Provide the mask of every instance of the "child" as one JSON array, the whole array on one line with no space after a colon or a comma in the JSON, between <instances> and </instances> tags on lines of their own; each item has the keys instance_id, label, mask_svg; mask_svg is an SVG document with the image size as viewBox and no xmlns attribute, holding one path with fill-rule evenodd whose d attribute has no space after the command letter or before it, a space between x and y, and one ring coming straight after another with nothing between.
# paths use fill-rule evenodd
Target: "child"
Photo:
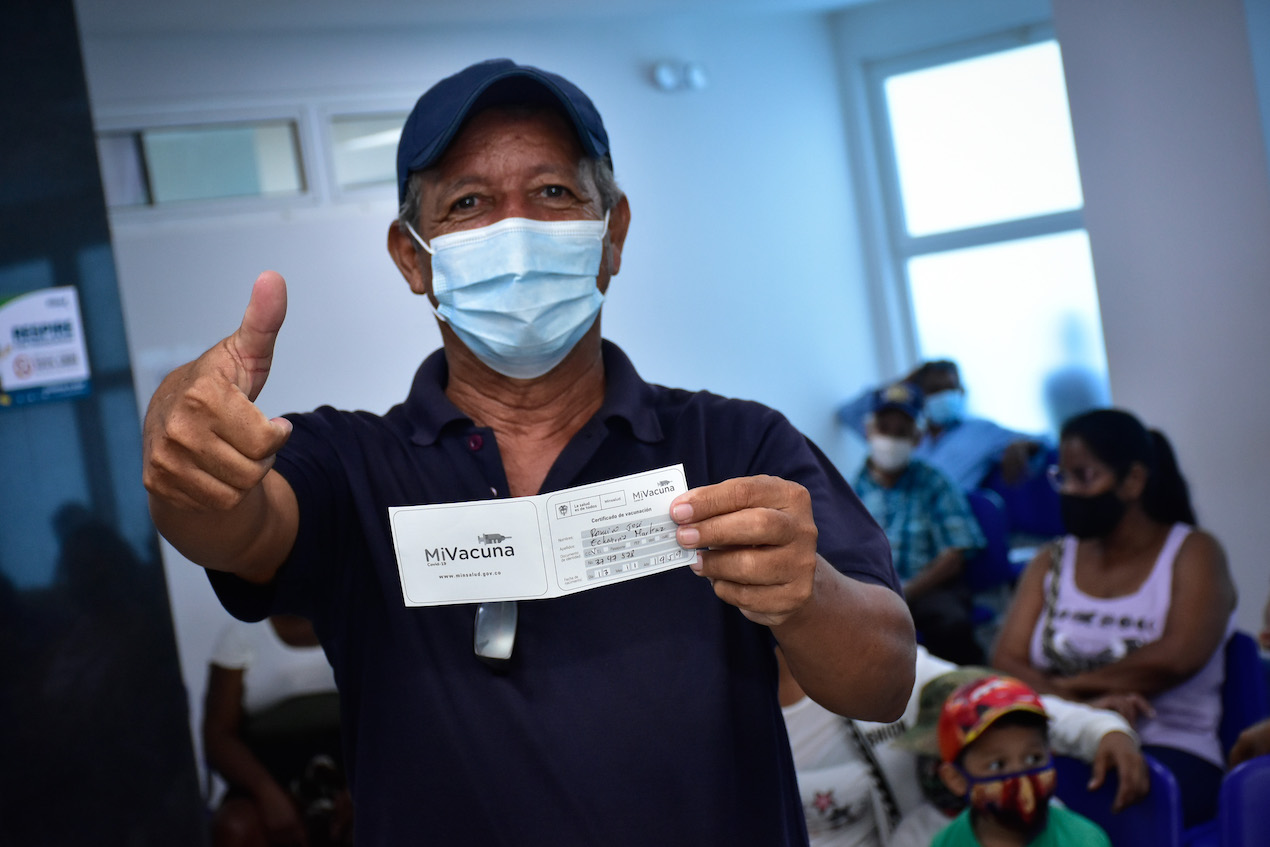
<instances>
[{"instance_id":1,"label":"child","mask_svg":"<svg viewBox=\"0 0 1270 847\"><path fill-rule=\"evenodd\" d=\"M962 685L947 698L941 711L937 731L941 759L939 777L952 794L965 798L968 808L939 833L931 847L1058 847L1111 847L1106 834L1094 823L1067 809L1049 802L1057 783L1048 745L1048 718L1039 697L1028 686L1010 677L995 675Z\"/></svg>"}]
</instances>

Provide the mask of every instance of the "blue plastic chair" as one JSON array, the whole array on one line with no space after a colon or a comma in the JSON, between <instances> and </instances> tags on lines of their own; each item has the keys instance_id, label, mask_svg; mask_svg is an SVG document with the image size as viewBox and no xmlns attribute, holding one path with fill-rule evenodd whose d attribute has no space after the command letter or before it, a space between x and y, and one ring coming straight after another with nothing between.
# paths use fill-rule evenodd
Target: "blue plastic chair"
<instances>
[{"instance_id":1,"label":"blue plastic chair","mask_svg":"<svg viewBox=\"0 0 1270 847\"><path fill-rule=\"evenodd\" d=\"M1267 688L1264 667L1256 640L1244 631L1234 631L1224 647L1225 676L1221 690L1222 712L1218 733L1224 754L1228 756L1240 733L1250 725L1270 716L1270 692ZM1221 805L1217 819L1189 828L1184 833L1184 844L1188 847L1224 847L1228 844L1270 844L1270 838L1262 837L1260 841L1226 841L1223 818L1227 789L1223 780ZM1270 778L1260 784L1266 789L1261 802L1270 801Z\"/></svg>"},{"instance_id":2,"label":"blue plastic chair","mask_svg":"<svg viewBox=\"0 0 1270 847\"><path fill-rule=\"evenodd\" d=\"M1240 733L1249 726L1270 716L1270 694L1257 641L1249 633L1234 631L1224 647L1225 675L1221 692L1222 712L1218 733L1224 754L1228 756ZM1270 839L1262 835L1259 840L1246 826L1254 807L1243 793L1249 788L1240 782L1247 779L1250 785L1259 785L1263 793L1260 799L1263 805L1270 797L1270 776L1254 780L1247 776L1237 777L1235 785L1228 789L1227 783L1243 765L1226 775L1223 783L1218 818L1188 829L1184 832L1184 844L1188 847L1224 847L1228 845L1263 844L1270 843ZM1226 806L1234 803L1244 803L1244 810L1235 812L1237 824L1226 824ZM1228 840L1227 830L1230 826L1245 827L1241 840ZM1270 771L1270 762L1260 766Z\"/></svg>"},{"instance_id":3,"label":"blue plastic chair","mask_svg":"<svg viewBox=\"0 0 1270 847\"><path fill-rule=\"evenodd\" d=\"M1044 471L1036 473L1013 485L1004 482L999 465L986 476L980 487L994 491L1001 499L1005 508L1010 534L1047 538L1064 534L1065 530L1062 522L1059 495L1051 486ZM1045 468L1058 462L1058 449L1052 448L1036 461L1033 467Z\"/></svg>"},{"instance_id":4,"label":"blue plastic chair","mask_svg":"<svg viewBox=\"0 0 1270 847\"><path fill-rule=\"evenodd\" d=\"M1219 727L1219 736L1224 752L1228 755L1240 733L1250 725L1270 716L1270 694L1267 690L1265 673L1256 639L1248 633L1236 631L1228 639L1225 649L1225 677L1222 688L1222 715Z\"/></svg>"},{"instance_id":5,"label":"blue plastic chair","mask_svg":"<svg viewBox=\"0 0 1270 847\"><path fill-rule=\"evenodd\" d=\"M1222 843L1220 832L1220 819L1215 819L1186 830L1183 835L1183 847L1221 847Z\"/></svg>"},{"instance_id":6,"label":"blue plastic chair","mask_svg":"<svg viewBox=\"0 0 1270 847\"><path fill-rule=\"evenodd\" d=\"M1220 844L1224 847L1263 847L1267 842L1266 809L1267 803L1270 799L1270 756L1261 756L1242 763L1226 774L1221 788L1219 817Z\"/></svg>"},{"instance_id":7,"label":"blue plastic chair","mask_svg":"<svg viewBox=\"0 0 1270 847\"><path fill-rule=\"evenodd\" d=\"M1087 787L1092 771L1089 763L1066 756L1054 756L1057 778L1057 795L1068 808L1088 818L1103 828L1114 847L1182 847L1182 815L1179 791L1175 778L1164 766L1148 755L1144 755L1150 774L1151 786L1147 796L1117 813L1111 812L1118 781L1116 772L1111 772L1100 788L1091 792Z\"/></svg>"},{"instance_id":8,"label":"blue plastic chair","mask_svg":"<svg viewBox=\"0 0 1270 847\"><path fill-rule=\"evenodd\" d=\"M995 492L983 489L966 492L966 498L986 540L986 547L966 562L964 573L966 583L974 594L988 591L1002 585L1012 586L1018 576L1009 558L1009 523L1004 504Z\"/></svg>"},{"instance_id":9,"label":"blue plastic chair","mask_svg":"<svg viewBox=\"0 0 1270 847\"><path fill-rule=\"evenodd\" d=\"M1270 798L1270 756L1262 756L1239 764L1226 774L1221 787L1218 817L1212 821L1186 831L1184 839L1185 847L1263 847L1267 842L1264 807Z\"/></svg>"}]
</instances>

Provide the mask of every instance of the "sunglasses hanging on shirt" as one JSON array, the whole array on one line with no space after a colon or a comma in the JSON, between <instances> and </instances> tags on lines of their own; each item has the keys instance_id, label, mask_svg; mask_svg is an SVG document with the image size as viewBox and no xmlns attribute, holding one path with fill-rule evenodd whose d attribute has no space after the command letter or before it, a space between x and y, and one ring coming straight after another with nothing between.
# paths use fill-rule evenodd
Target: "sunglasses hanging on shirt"
<instances>
[{"instance_id":1,"label":"sunglasses hanging on shirt","mask_svg":"<svg viewBox=\"0 0 1270 847\"><path fill-rule=\"evenodd\" d=\"M492 668L498 671L505 671L509 668L515 641L518 617L518 606L516 601L483 602L476 608L474 627L474 654Z\"/></svg>"}]
</instances>

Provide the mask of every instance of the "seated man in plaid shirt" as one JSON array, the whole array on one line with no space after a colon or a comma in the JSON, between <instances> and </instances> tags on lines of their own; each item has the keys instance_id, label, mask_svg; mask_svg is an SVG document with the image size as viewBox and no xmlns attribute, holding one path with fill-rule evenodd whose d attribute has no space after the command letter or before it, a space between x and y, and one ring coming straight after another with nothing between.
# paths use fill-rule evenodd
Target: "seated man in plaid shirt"
<instances>
[{"instance_id":1,"label":"seated man in plaid shirt","mask_svg":"<svg viewBox=\"0 0 1270 847\"><path fill-rule=\"evenodd\" d=\"M962 577L967 559L985 546L986 542L964 494L941 471L911 456L921 437L922 397L920 390L909 383L898 383L877 391L865 426L870 456L853 483L854 490L889 538L895 570L903 583L905 595L917 629L931 653L959 664L982 664L985 658L974 634L971 594Z\"/></svg>"}]
</instances>

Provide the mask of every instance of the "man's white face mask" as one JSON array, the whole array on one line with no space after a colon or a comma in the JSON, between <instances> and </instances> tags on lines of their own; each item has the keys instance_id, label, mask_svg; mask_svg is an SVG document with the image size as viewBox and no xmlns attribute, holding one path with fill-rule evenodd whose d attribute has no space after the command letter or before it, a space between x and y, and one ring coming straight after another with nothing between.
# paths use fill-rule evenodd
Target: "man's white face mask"
<instances>
[{"instance_id":1,"label":"man's white face mask","mask_svg":"<svg viewBox=\"0 0 1270 847\"><path fill-rule=\"evenodd\" d=\"M895 472L906 468L910 462L914 446L913 442L907 439L878 434L873 434L868 439L871 460L874 466L885 472Z\"/></svg>"}]
</instances>

